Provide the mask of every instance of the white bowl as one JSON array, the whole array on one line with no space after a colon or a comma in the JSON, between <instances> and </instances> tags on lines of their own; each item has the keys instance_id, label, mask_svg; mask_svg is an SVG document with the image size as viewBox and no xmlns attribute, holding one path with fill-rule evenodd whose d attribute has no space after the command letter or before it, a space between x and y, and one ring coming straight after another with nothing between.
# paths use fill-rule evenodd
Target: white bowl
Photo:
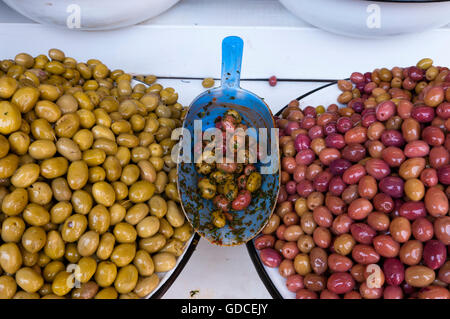
<instances>
[{"instance_id":1,"label":"white bowl","mask_svg":"<svg viewBox=\"0 0 450 319\"><path fill-rule=\"evenodd\" d=\"M76 30L105 30L118 28L133 25L154 17L160 14L181 0L128 0L124 1L120 0L2 0L9 6L25 16L37 22L54 25Z\"/></svg>"},{"instance_id":2,"label":"white bowl","mask_svg":"<svg viewBox=\"0 0 450 319\"><path fill-rule=\"evenodd\" d=\"M424 1L418 0L402 1L377 1L355 0L279 0L283 5L295 15L305 21L313 25L331 32L349 36L364 37L377 37L409 33L415 33L443 26L450 23L450 1Z\"/></svg>"}]
</instances>

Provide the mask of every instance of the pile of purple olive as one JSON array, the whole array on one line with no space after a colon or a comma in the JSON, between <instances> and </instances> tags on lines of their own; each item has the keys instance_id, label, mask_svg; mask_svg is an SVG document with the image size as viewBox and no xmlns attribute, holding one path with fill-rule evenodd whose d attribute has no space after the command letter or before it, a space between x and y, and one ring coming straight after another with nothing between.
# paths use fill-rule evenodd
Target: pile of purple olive
<instances>
[{"instance_id":1,"label":"pile of purple olive","mask_svg":"<svg viewBox=\"0 0 450 319\"><path fill-rule=\"evenodd\" d=\"M337 99L341 107L335 105L299 108L299 101L292 101L277 120L277 125L280 129L280 146L282 151L281 174L282 185L276 209L262 233L254 242L264 265L278 268L280 275L286 278L287 289L296 294L297 299L360 299L401 299L405 298L434 299L450 299L450 263L448 256L450 241L450 222L449 209L450 183L450 74L449 68L433 66L432 59L422 59L416 66L384 68L365 73L352 72L350 79L338 81L337 85L342 92Z\"/></svg>"}]
</instances>

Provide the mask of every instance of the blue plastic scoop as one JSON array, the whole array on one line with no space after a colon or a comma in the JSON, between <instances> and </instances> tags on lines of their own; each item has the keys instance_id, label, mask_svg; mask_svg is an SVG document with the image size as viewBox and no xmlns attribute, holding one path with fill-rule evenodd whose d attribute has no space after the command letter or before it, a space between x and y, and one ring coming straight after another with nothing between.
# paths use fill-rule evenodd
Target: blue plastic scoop
<instances>
[{"instance_id":1,"label":"blue plastic scoop","mask_svg":"<svg viewBox=\"0 0 450 319\"><path fill-rule=\"evenodd\" d=\"M178 177L178 188L182 206L185 214L195 230L203 237L214 244L227 246L243 244L252 239L265 225L273 212L276 204L280 186L280 163L278 139L278 132L275 128L275 121L267 104L259 97L253 93L239 87L243 48L243 40L233 35L224 39L222 43L222 71L221 86L206 91L197 97L191 104L184 121L183 128L191 133L182 135L183 142L190 142L190 148L192 163L180 162L181 155L177 165ZM254 194L250 205L244 210L232 212L233 221L229 222L222 228L215 227L211 222L211 213L216 210L211 200L202 198L198 189L198 181L202 176L195 170L194 155L200 151L194 149L195 143L194 121L201 120L202 130L215 127L215 119L230 109L235 109L241 114L243 123L250 128L255 128L258 134L255 138L266 141L268 157L260 160L255 165L262 174L262 184L260 190ZM266 128L267 136L259 134L259 128Z\"/></svg>"}]
</instances>

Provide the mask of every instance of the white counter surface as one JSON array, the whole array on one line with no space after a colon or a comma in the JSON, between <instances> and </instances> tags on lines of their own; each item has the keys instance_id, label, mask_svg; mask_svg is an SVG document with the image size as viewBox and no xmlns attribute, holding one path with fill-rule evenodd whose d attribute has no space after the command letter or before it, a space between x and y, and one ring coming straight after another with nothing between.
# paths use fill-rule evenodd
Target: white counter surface
<instances>
[{"instance_id":1,"label":"white counter surface","mask_svg":"<svg viewBox=\"0 0 450 319\"><path fill-rule=\"evenodd\" d=\"M280 79L335 79L348 77L352 71L369 71L376 67L415 64L421 57L431 57L440 65L450 66L450 28L444 28L419 34L398 36L382 39L356 39L333 35L317 29L294 17L275 0L182 0L178 5L156 18L139 25L115 31L99 32L80 32L39 25L14 12L0 1L0 59L13 58L18 52L27 52L34 55L46 52L56 46L80 61L98 57L111 68L120 68L132 73L149 74L175 78L161 81L162 85L174 87L179 93L181 103L188 105L202 90L200 80L186 80L185 78L220 77L221 41L227 35L238 35L244 39L244 53L242 76L246 79L266 79L274 74ZM166 294L164 298L190 298L190 291L199 290L193 298L271 298L260 280L244 246L231 248L220 248L201 240L190 260L176 281ZM292 99L322 84L317 82L280 81L276 87L270 87L266 81L242 81L242 86L265 98L274 113Z\"/></svg>"}]
</instances>

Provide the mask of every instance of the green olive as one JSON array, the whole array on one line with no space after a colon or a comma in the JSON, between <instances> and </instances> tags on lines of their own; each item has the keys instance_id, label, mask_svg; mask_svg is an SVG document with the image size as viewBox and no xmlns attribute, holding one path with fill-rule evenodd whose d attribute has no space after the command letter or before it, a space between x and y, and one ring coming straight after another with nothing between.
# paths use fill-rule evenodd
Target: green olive
<instances>
[{"instance_id":1,"label":"green olive","mask_svg":"<svg viewBox=\"0 0 450 319\"><path fill-rule=\"evenodd\" d=\"M14 94L18 87L18 83L14 78L7 76L3 76L1 77L0 78L0 98L2 99L6 99L10 98ZM6 134L6 133L1 132L1 133Z\"/></svg>"},{"instance_id":2,"label":"green olive","mask_svg":"<svg viewBox=\"0 0 450 319\"><path fill-rule=\"evenodd\" d=\"M38 118L46 119L50 123L55 123L62 115L61 111L57 105L53 101L57 99L60 95L59 89L55 86L47 84L41 84L39 87L41 98L46 96L48 100L42 100L37 102L34 108L35 113Z\"/></svg>"},{"instance_id":3,"label":"green olive","mask_svg":"<svg viewBox=\"0 0 450 319\"><path fill-rule=\"evenodd\" d=\"M149 161L153 166L157 172L161 172L164 167L164 159L160 157L151 156L149 159Z\"/></svg>"},{"instance_id":4,"label":"green olive","mask_svg":"<svg viewBox=\"0 0 450 319\"><path fill-rule=\"evenodd\" d=\"M85 163L89 166L96 166L100 165L104 162L106 158L106 154L104 150L100 149L96 148L98 149L89 149L83 152L82 158Z\"/></svg>"},{"instance_id":5,"label":"green olive","mask_svg":"<svg viewBox=\"0 0 450 319\"><path fill-rule=\"evenodd\" d=\"M171 169L169 172L168 176L170 184L171 183L172 183L176 184L178 179L178 174L176 169Z\"/></svg>"},{"instance_id":6,"label":"green olive","mask_svg":"<svg viewBox=\"0 0 450 319\"><path fill-rule=\"evenodd\" d=\"M10 177L15 173L17 168L19 164L19 157L14 154L10 154L0 159L0 179L5 179Z\"/></svg>"},{"instance_id":7,"label":"green olive","mask_svg":"<svg viewBox=\"0 0 450 319\"><path fill-rule=\"evenodd\" d=\"M63 115L62 115L57 121L55 125L55 131L57 136L61 138L72 138L74 135L79 129L80 123L80 119L77 113L67 113Z\"/></svg>"},{"instance_id":8,"label":"green olive","mask_svg":"<svg viewBox=\"0 0 450 319\"><path fill-rule=\"evenodd\" d=\"M25 230L25 224L22 218L21 218L14 216L13 217L9 217L3 220L1 227L1 239L5 242L19 242Z\"/></svg>"},{"instance_id":9,"label":"green olive","mask_svg":"<svg viewBox=\"0 0 450 319\"><path fill-rule=\"evenodd\" d=\"M205 78L202 82L202 86L205 88L209 88L213 87L215 82L213 78Z\"/></svg>"},{"instance_id":10,"label":"green olive","mask_svg":"<svg viewBox=\"0 0 450 319\"><path fill-rule=\"evenodd\" d=\"M53 158L47 159L41 162L40 172L42 176L48 179L52 179L65 175L68 169L68 162L66 158L62 157L55 157Z\"/></svg>"},{"instance_id":11,"label":"green olive","mask_svg":"<svg viewBox=\"0 0 450 319\"><path fill-rule=\"evenodd\" d=\"M51 218L51 222L55 224L60 224L64 222L72 213L72 206L69 202L65 201L61 201L61 202L56 203L52 208L50 212Z\"/></svg>"},{"instance_id":12,"label":"green olive","mask_svg":"<svg viewBox=\"0 0 450 319\"><path fill-rule=\"evenodd\" d=\"M31 253L35 253L41 250L45 245L47 241L47 235L45 231L40 227L37 227L34 226L27 228L23 235L21 242L25 250Z\"/></svg>"},{"instance_id":13,"label":"green olive","mask_svg":"<svg viewBox=\"0 0 450 319\"><path fill-rule=\"evenodd\" d=\"M90 129L95 123L95 115L90 110L82 108L82 109L77 110L76 112L80 119L80 126L86 129L86 128ZM74 141L78 143L78 144L82 144L80 140L80 135L79 137L77 132L74 136ZM88 135L92 135L92 139L94 136L93 132L89 131L91 133ZM87 140L84 143L88 144L91 141ZM85 134L87 133L82 133ZM80 146L82 149L81 145Z\"/></svg>"},{"instance_id":14,"label":"green olive","mask_svg":"<svg viewBox=\"0 0 450 319\"><path fill-rule=\"evenodd\" d=\"M19 291L14 295L13 299L23 299L27 300L34 299L40 299L40 295L39 294L35 292L36 293L29 293L25 291ZM50 299L46 297L48 297L51 295L49 295L42 297L42 299Z\"/></svg>"},{"instance_id":15,"label":"green olive","mask_svg":"<svg viewBox=\"0 0 450 319\"><path fill-rule=\"evenodd\" d=\"M113 182L112 185L114 189L116 196L116 201L119 201L125 199L128 195L128 187L123 183L119 181L115 181L117 182Z\"/></svg>"},{"instance_id":16,"label":"green olive","mask_svg":"<svg viewBox=\"0 0 450 319\"><path fill-rule=\"evenodd\" d=\"M37 265L42 268L46 266L50 261L51 263L51 258L45 254L45 252L41 250L39 253L38 258Z\"/></svg>"},{"instance_id":17,"label":"green olive","mask_svg":"<svg viewBox=\"0 0 450 319\"><path fill-rule=\"evenodd\" d=\"M135 183L138 179L140 175L140 170L138 166L133 164L129 164L123 168L120 180L128 186L129 186Z\"/></svg>"},{"instance_id":18,"label":"green olive","mask_svg":"<svg viewBox=\"0 0 450 319\"><path fill-rule=\"evenodd\" d=\"M174 229L174 231L173 238L177 239L183 242L186 242L192 235L193 230L192 229L191 225L186 221L183 225Z\"/></svg>"},{"instance_id":19,"label":"green olive","mask_svg":"<svg viewBox=\"0 0 450 319\"><path fill-rule=\"evenodd\" d=\"M6 275L2 275L4 276L0 276L0 299L12 299L15 294L17 289L17 285L16 282L13 277Z\"/></svg>"},{"instance_id":20,"label":"green olive","mask_svg":"<svg viewBox=\"0 0 450 319\"><path fill-rule=\"evenodd\" d=\"M136 254L135 258L133 262L137 269L138 269L139 275L144 276L149 276L153 274L154 272L154 266L153 261L150 255L147 251L143 250L139 250Z\"/></svg>"},{"instance_id":21,"label":"green olive","mask_svg":"<svg viewBox=\"0 0 450 319\"><path fill-rule=\"evenodd\" d=\"M92 190L92 194L96 202L107 207L109 207L113 205L115 201L115 193L113 187L109 184L103 181L102 182L98 182L93 185Z\"/></svg>"},{"instance_id":22,"label":"green olive","mask_svg":"<svg viewBox=\"0 0 450 319\"><path fill-rule=\"evenodd\" d=\"M133 226L127 223L122 222L115 225L113 231L115 237L117 242L120 243L131 243L135 242L137 236L137 232Z\"/></svg>"},{"instance_id":23,"label":"green olive","mask_svg":"<svg viewBox=\"0 0 450 319\"><path fill-rule=\"evenodd\" d=\"M92 230L88 231L81 235L78 241L77 248L80 255L85 257L93 255L96 251L98 247L100 238L98 233Z\"/></svg>"},{"instance_id":24,"label":"green olive","mask_svg":"<svg viewBox=\"0 0 450 319\"><path fill-rule=\"evenodd\" d=\"M198 173L205 175L207 175L211 173L215 167L216 166L212 163L210 164L208 163L203 162L199 163L196 163L196 169Z\"/></svg>"},{"instance_id":25,"label":"green olive","mask_svg":"<svg viewBox=\"0 0 450 319\"><path fill-rule=\"evenodd\" d=\"M122 267L127 265L134 259L136 251L136 247L134 243L132 244L120 244L114 248L114 249L110 258L118 267Z\"/></svg>"},{"instance_id":26,"label":"green olive","mask_svg":"<svg viewBox=\"0 0 450 319\"><path fill-rule=\"evenodd\" d=\"M78 214L74 214L67 218L62 227L61 231L62 239L67 242L71 243L77 241L84 232L88 224L87 219L84 215Z\"/></svg>"},{"instance_id":27,"label":"green olive","mask_svg":"<svg viewBox=\"0 0 450 319\"><path fill-rule=\"evenodd\" d=\"M116 138L118 145L123 146L129 148L137 147L139 145L139 141L138 137L133 134L126 133L122 133Z\"/></svg>"},{"instance_id":28,"label":"green olive","mask_svg":"<svg viewBox=\"0 0 450 319\"><path fill-rule=\"evenodd\" d=\"M150 199L153 195L155 191L155 186L154 184L147 181L138 181L131 186L129 190L129 197L131 201L137 203L144 202Z\"/></svg>"},{"instance_id":29,"label":"green olive","mask_svg":"<svg viewBox=\"0 0 450 319\"><path fill-rule=\"evenodd\" d=\"M92 197L87 191L83 190L77 190L73 192L71 200L72 205L75 212L83 215L87 215L90 212L93 205L93 201Z\"/></svg>"},{"instance_id":30,"label":"green olive","mask_svg":"<svg viewBox=\"0 0 450 319\"><path fill-rule=\"evenodd\" d=\"M30 137L26 133L17 131L9 135L7 142L8 141L9 141L8 146L10 145L11 149L15 154L19 155L23 155L27 153L30 143ZM1 155L5 156L7 154L0 154Z\"/></svg>"},{"instance_id":31,"label":"green olive","mask_svg":"<svg viewBox=\"0 0 450 319\"><path fill-rule=\"evenodd\" d=\"M83 130L80 130L76 133L75 134L72 139L78 146L81 151L84 151L88 149L92 146L94 141L94 137L91 131L86 129L81 129Z\"/></svg>"},{"instance_id":32,"label":"green olive","mask_svg":"<svg viewBox=\"0 0 450 319\"><path fill-rule=\"evenodd\" d=\"M173 228L170 224L165 218L161 218L160 220L160 224L159 233L163 234L166 238L167 239L171 238L173 236L173 232L174 232Z\"/></svg>"},{"instance_id":33,"label":"green olive","mask_svg":"<svg viewBox=\"0 0 450 319\"><path fill-rule=\"evenodd\" d=\"M104 169L102 167L97 166L89 168L89 180L88 178L89 183L95 183L100 181L104 181L106 177L106 173Z\"/></svg>"},{"instance_id":34,"label":"green olive","mask_svg":"<svg viewBox=\"0 0 450 319\"><path fill-rule=\"evenodd\" d=\"M97 266L96 260L94 258L85 256L81 258L78 262L77 266L78 266L75 271L75 279L80 282L82 283L86 283L93 277L96 272Z\"/></svg>"},{"instance_id":35,"label":"green olive","mask_svg":"<svg viewBox=\"0 0 450 319\"><path fill-rule=\"evenodd\" d=\"M108 287L103 289L96 294L95 299L117 299L118 295L117 291L112 287Z\"/></svg>"},{"instance_id":36,"label":"green olive","mask_svg":"<svg viewBox=\"0 0 450 319\"><path fill-rule=\"evenodd\" d=\"M238 187L235 181L234 180L230 180L224 183L224 194L228 201L229 199L230 203L232 201L237 197L238 191Z\"/></svg>"},{"instance_id":37,"label":"green olive","mask_svg":"<svg viewBox=\"0 0 450 319\"><path fill-rule=\"evenodd\" d=\"M109 233L105 233L101 236L100 241L97 250L96 254L99 259L104 260L108 259L111 255L113 251L115 243L115 238L113 234Z\"/></svg>"},{"instance_id":38,"label":"green olive","mask_svg":"<svg viewBox=\"0 0 450 319\"><path fill-rule=\"evenodd\" d=\"M33 203L35 203L39 205L45 205L49 204L52 198L53 194L51 187L47 183L43 182L34 182L28 189L28 193L29 201Z\"/></svg>"},{"instance_id":39,"label":"green olive","mask_svg":"<svg viewBox=\"0 0 450 319\"><path fill-rule=\"evenodd\" d=\"M161 218L165 216L168 210L168 206L166 200L162 197L158 195L154 195L150 200L149 203L150 209L150 213L155 216L159 218Z\"/></svg>"},{"instance_id":40,"label":"green olive","mask_svg":"<svg viewBox=\"0 0 450 319\"><path fill-rule=\"evenodd\" d=\"M145 106L146 109L151 112L155 110L159 103L159 95L152 93L146 93L148 94L144 94L140 99L140 103L141 101Z\"/></svg>"},{"instance_id":41,"label":"green olive","mask_svg":"<svg viewBox=\"0 0 450 319\"><path fill-rule=\"evenodd\" d=\"M155 111L156 115L161 118L170 118L171 116L171 109L168 107L162 104L160 104L156 107ZM172 104L174 103L169 103Z\"/></svg>"},{"instance_id":42,"label":"green olive","mask_svg":"<svg viewBox=\"0 0 450 319\"><path fill-rule=\"evenodd\" d=\"M21 246L21 250L23 261L23 265L25 266L32 267L36 265L38 260L38 253L31 253L26 250L22 247Z\"/></svg>"},{"instance_id":43,"label":"green olive","mask_svg":"<svg viewBox=\"0 0 450 319\"><path fill-rule=\"evenodd\" d=\"M116 278L117 274L117 267L114 262L107 261L103 261L98 264L94 277L97 284L101 287L106 287L111 286L114 282Z\"/></svg>"},{"instance_id":44,"label":"green olive","mask_svg":"<svg viewBox=\"0 0 450 319\"><path fill-rule=\"evenodd\" d=\"M53 141L55 135L54 131L49 122L45 119L37 119L32 122L30 126L31 132L33 136L36 140L46 140Z\"/></svg>"},{"instance_id":45,"label":"green olive","mask_svg":"<svg viewBox=\"0 0 450 319\"><path fill-rule=\"evenodd\" d=\"M38 273L33 269L28 267L24 267L17 271L16 275L16 279L17 285L25 291L31 293L33 293L37 291L43 286L44 282L44 280L40 274Z\"/></svg>"},{"instance_id":46,"label":"green olive","mask_svg":"<svg viewBox=\"0 0 450 319\"><path fill-rule=\"evenodd\" d=\"M74 243L70 243L66 245L64 257L71 263L74 264L78 262L81 257L77 249L77 245Z\"/></svg>"},{"instance_id":47,"label":"green olive","mask_svg":"<svg viewBox=\"0 0 450 319\"><path fill-rule=\"evenodd\" d=\"M156 193L160 194L163 193L168 182L168 177L166 173L162 171L161 171L157 173L155 183Z\"/></svg>"},{"instance_id":48,"label":"green olive","mask_svg":"<svg viewBox=\"0 0 450 319\"><path fill-rule=\"evenodd\" d=\"M155 272L166 272L174 268L176 264L176 260L175 255L165 252L161 252L154 255L153 258L154 263L155 267Z\"/></svg>"},{"instance_id":49,"label":"green olive","mask_svg":"<svg viewBox=\"0 0 450 319\"><path fill-rule=\"evenodd\" d=\"M53 180L52 179L51 187L52 185L52 190L54 198L59 201L68 201L71 199L72 193L68 183L66 179L64 178L57 178Z\"/></svg>"},{"instance_id":50,"label":"green olive","mask_svg":"<svg viewBox=\"0 0 450 319\"><path fill-rule=\"evenodd\" d=\"M109 208L109 212L111 217L110 224L113 225L114 225L122 221L125 217L127 212L126 213L126 208L120 204L117 203L115 204Z\"/></svg>"},{"instance_id":51,"label":"green olive","mask_svg":"<svg viewBox=\"0 0 450 319\"><path fill-rule=\"evenodd\" d=\"M67 176L67 181L71 189L75 190L80 189L85 186L88 180L88 166L86 162L79 160L81 161L75 161L71 163L68 169Z\"/></svg>"},{"instance_id":52,"label":"green olive","mask_svg":"<svg viewBox=\"0 0 450 319\"><path fill-rule=\"evenodd\" d=\"M128 293L132 291L136 286L139 277L137 268L133 265L131 264L126 266L125 266L119 270L116 279L114 283L115 290L119 293Z\"/></svg>"},{"instance_id":53,"label":"green olive","mask_svg":"<svg viewBox=\"0 0 450 319\"><path fill-rule=\"evenodd\" d=\"M136 227L137 233L141 238L146 238L150 237L154 235L158 232L160 225L160 221L158 217L154 216L148 216L143 219L138 223Z\"/></svg>"},{"instance_id":54,"label":"green olive","mask_svg":"<svg viewBox=\"0 0 450 319\"><path fill-rule=\"evenodd\" d=\"M95 149L99 149L104 151L106 155L111 156L116 154L118 149L118 148L117 144L113 141L106 138L98 138L100 139L96 139L93 145L94 150Z\"/></svg>"},{"instance_id":55,"label":"green olive","mask_svg":"<svg viewBox=\"0 0 450 319\"><path fill-rule=\"evenodd\" d=\"M50 215L48 211L42 206L37 204L31 203L26 206L26 207L22 214L23 219L29 224L35 226L43 226L50 222Z\"/></svg>"},{"instance_id":56,"label":"green olive","mask_svg":"<svg viewBox=\"0 0 450 319\"><path fill-rule=\"evenodd\" d=\"M97 205L92 209L90 210L88 218L89 222L89 228L95 231L100 234L101 234L105 233L108 229L111 223L111 218L110 214L104 205Z\"/></svg>"},{"instance_id":57,"label":"green olive","mask_svg":"<svg viewBox=\"0 0 450 319\"><path fill-rule=\"evenodd\" d=\"M152 276L141 278L139 279L137 284L134 290L138 297L143 298L151 293L158 286L159 282L159 277L155 274L150 275Z\"/></svg>"},{"instance_id":58,"label":"green olive","mask_svg":"<svg viewBox=\"0 0 450 319\"><path fill-rule=\"evenodd\" d=\"M183 253L184 245L180 240L176 239L170 239L166 244L161 250L161 252L165 252L170 253L178 257Z\"/></svg>"},{"instance_id":59,"label":"green olive","mask_svg":"<svg viewBox=\"0 0 450 319\"><path fill-rule=\"evenodd\" d=\"M213 211L211 215L213 225L218 228L221 228L225 226L226 224L226 220L224 214L220 211Z\"/></svg>"},{"instance_id":60,"label":"green olive","mask_svg":"<svg viewBox=\"0 0 450 319\"><path fill-rule=\"evenodd\" d=\"M261 187L262 179L261 174L257 172L252 172L249 176L246 185L246 189L251 192L253 193Z\"/></svg>"},{"instance_id":61,"label":"green olive","mask_svg":"<svg viewBox=\"0 0 450 319\"><path fill-rule=\"evenodd\" d=\"M52 261L45 266L42 274L46 282L53 282L53 281L58 273L65 270L65 265L60 261Z\"/></svg>"},{"instance_id":62,"label":"green olive","mask_svg":"<svg viewBox=\"0 0 450 319\"><path fill-rule=\"evenodd\" d=\"M119 299L140 299L140 297L134 292L129 292L131 293L121 294L120 293Z\"/></svg>"},{"instance_id":63,"label":"green olive","mask_svg":"<svg viewBox=\"0 0 450 319\"><path fill-rule=\"evenodd\" d=\"M12 133L8 139L5 136L1 135L0 136L0 158L1 158L5 157L8 153L10 149L10 140L13 144L17 139L19 142L19 144L23 144L21 143L21 139L13 138L12 140L11 136L15 136L15 134L19 134L22 132L14 132L16 133ZM23 133L23 135L29 138L28 135L27 135Z\"/></svg>"},{"instance_id":64,"label":"green olive","mask_svg":"<svg viewBox=\"0 0 450 319\"><path fill-rule=\"evenodd\" d=\"M26 53L20 53L15 56L15 59L14 59L17 65L20 65L26 68L31 68L34 64L34 60L32 56Z\"/></svg>"},{"instance_id":65,"label":"green olive","mask_svg":"<svg viewBox=\"0 0 450 319\"><path fill-rule=\"evenodd\" d=\"M151 254L157 252L162 249L165 245L167 240L166 241L166 237L162 234L158 233L153 236L146 238L141 239L139 243L139 248L144 250Z\"/></svg>"},{"instance_id":66,"label":"green olive","mask_svg":"<svg viewBox=\"0 0 450 319\"><path fill-rule=\"evenodd\" d=\"M45 70L50 73L59 75L64 73L65 72L65 68L63 64L61 62L57 61L51 61L47 63L45 67Z\"/></svg>"},{"instance_id":67,"label":"green olive","mask_svg":"<svg viewBox=\"0 0 450 319\"><path fill-rule=\"evenodd\" d=\"M73 96L77 101L80 108L81 109L85 110L90 111L94 109L94 106L92 102L86 93L81 91L78 91L74 93Z\"/></svg>"},{"instance_id":68,"label":"green olive","mask_svg":"<svg viewBox=\"0 0 450 319\"><path fill-rule=\"evenodd\" d=\"M67 271L60 271L55 277L52 283L52 291L55 295L60 296L64 296L68 294L74 286L75 284L75 275Z\"/></svg>"},{"instance_id":69,"label":"green olive","mask_svg":"<svg viewBox=\"0 0 450 319\"><path fill-rule=\"evenodd\" d=\"M77 101L72 95L68 94L63 94L56 102L60 109L63 114L76 112L78 108L78 103Z\"/></svg>"},{"instance_id":70,"label":"green olive","mask_svg":"<svg viewBox=\"0 0 450 319\"><path fill-rule=\"evenodd\" d=\"M216 186L207 178L202 178L198 183L198 188L200 189L200 193L203 198L207 199L211 199L215 196L216 192Z\"/></svg>"},{"instance_id":71,"label":"green olive","mask_svg":"<svg viewBox=\"0 0 450 319\"><path fill-rule=\"evenodd\" d=\"M67 159L72 162L81 160L82 156L81 151L77 143L75 142L71 139L64 137L60 138L59 138L56 144L57 150L59 153Z\"/></svg>"},{"instance_id":72,"label":"green olive","mask_svg":"<svg viewBox=\"0 0 450 319\"><path fill-rule=\"evenodd\" d=\"M179 208L177 204L173 201L168 201L167 206L168 207L166 217L167 221L174 227L179 227L183 225L185 221L185 217L184 215Z\"/></svg>"},{"instance_id":73,"label":"green olive","mask_svg":"<svg viewBox=\"0 0 450 319\"><path fill-rule=\"evenodd\" d=\"M32 163L28 164L25 164L20 167L13 175L11 178L11 183L16 187L24 188L28 187L32 184L38 179L40 171L40 169L39 165Z\"/></svg>"},{"instance_id":74,"label":"green olive","mask_svg":"<svg viewBox=\"0 0 450 319\"><path fill-rule=\"evenodd\" d=\"M21 251L15 243L4 243L0 248L0 266L6 273L13 274L20 269L23 261Z\"/></svg>"},{"instance_id":75,"label":"green olive","mask_svg":"<svg viewBox=\"0 0 450 319\"><path fill-rule=\"evenodd\" d=\"M149 209L147 204L143 203L138 203L129 208L126 214L125 219L126 222L132 225L136 225L137 224L148 215Z\"/></svg>"},{"instance_id":76,"label":"green olive","mask_svg":"<svg viewBox=\"0 0 450 319\"><path fill-rule=\"evenodd\" d=\"M54 260L58 259L64 256L65 250L65 245L63 239L58 231L50 231L47 235L47 240L44 247L44 251L47 256Z\"/></svg>"},{"instance_id":77,"label":"green olive","mask_svg":"<svg viewBox=\"0 0 450 319\"><path fill-rule=\"evenodd\" d=\"M103 164L103 168L105 169L106 175L107 180L111 182L118 180L121 176L122 172L122 167L119 159L115 156L108 156Z\"/></svg>"},{"instance_id":78,"label":"green olive","mask_svg":"<svg viewBox=\"0 0 450 319\"><path fill-rule=\"evenodd\" d=\"M24 210L28 203L28 192L23 188L16 188L15 190L5 196L3 199L1 207L4 214L11 216L15 216L19 214Z\"/></svg>"}]
</instances>

